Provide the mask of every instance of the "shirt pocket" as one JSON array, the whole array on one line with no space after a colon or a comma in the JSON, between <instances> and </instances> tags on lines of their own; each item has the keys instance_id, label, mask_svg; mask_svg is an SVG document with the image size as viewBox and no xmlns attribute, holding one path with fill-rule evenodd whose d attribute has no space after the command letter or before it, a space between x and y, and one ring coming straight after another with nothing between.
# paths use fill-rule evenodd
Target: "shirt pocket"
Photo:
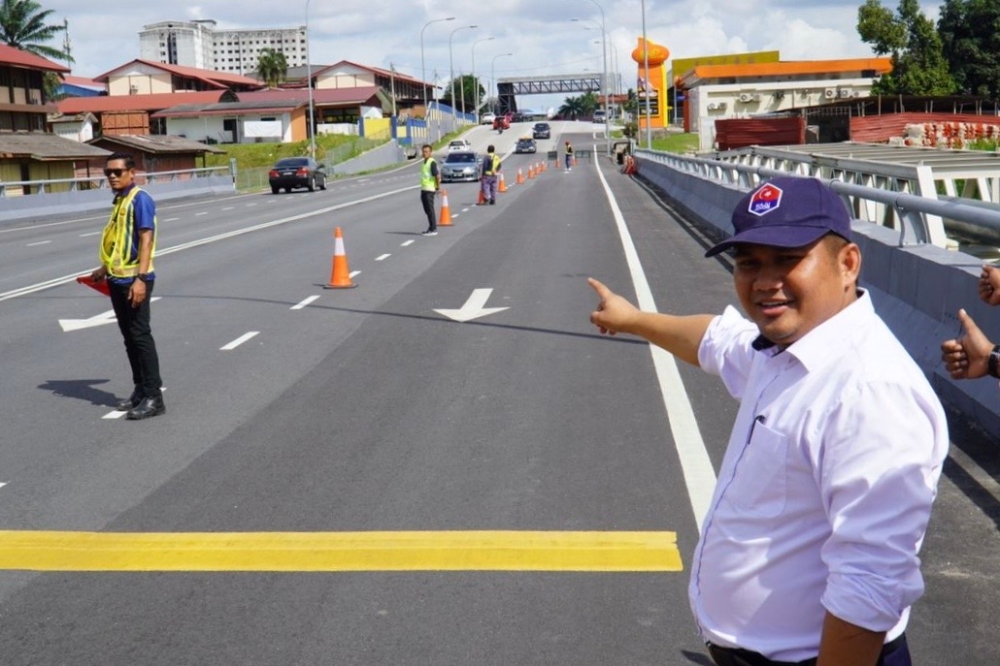
<instances>
[{"instance_id":1,"label":"shirt pocket","mask_svg":"<svg viewBox=\"0 0 1000 666\"><path fill-rule=\"evenodd\" d=\"M735 469L734 478L727 493L729 501L740 510L754 516L771 517L779 515L786 507L787 491L788 440L783 434L768 428L760 421L754 423L749 442Z\"/></svg>"}]
</instances>

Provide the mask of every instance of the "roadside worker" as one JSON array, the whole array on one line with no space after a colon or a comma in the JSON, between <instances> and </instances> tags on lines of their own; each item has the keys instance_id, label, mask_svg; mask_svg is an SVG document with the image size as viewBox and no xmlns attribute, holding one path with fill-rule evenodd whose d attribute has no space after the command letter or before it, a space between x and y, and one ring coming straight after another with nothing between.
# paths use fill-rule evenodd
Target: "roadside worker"
<instances>
[{"instance_id":1,"label":"roadside worker","mask_svg":"<svg viewBox=\"0 0 1000 666\"><path fill-rule=\"evenodd\" d=\"M487 154L483 162L481 178L481 188L484 199L491 205L495 205L498 189L498 175L501 168L501 160L499 156L495 154L495 146L489 145L487 149Z\"/></svg>"},{"instance_id":2,"label":"roadside worker","mask_svg":"<svg viewBox=\"0 0 1000 666\"><path fill-rule=\"evenodd\" d=\"M722 315L679 316L641 311L596 280L589 280L601 300L590 318L603 334L635 334L721 379L740 405L692 563L688 597L699 631L716 665L805 664L827 666L910 666L905 634L911 606L924 590L918 559L949 440L944 411L923 373L875 311L869 293L857 285L862 260L859 247L851 241L850 215L830 187L813 178L781 177L763 184L741 199L731 217L736 234L708 250L706 257L731 249L735 291L746 316L729 306Z\"/></svg>"},{"instance_id":3,"label":"roadside worker","mask_svg":"<svg viewBox=\"0 0 1000 666\"><path fill-rule=\"evenodd\" d=\"M420 172L421 202L428 221L428 227L422 234L426 236L437 236L437 222L435 204L435 197L440 188L441 176L436 162L432 156L432 147L428 144L424 144L421 150L423 159Z\"/></svg>"},{"instance_id":4,"label":"roadside worker","mask_svg":"<svg viewBox=\"0 0 1000 666\"><path fill-rule=\"evenodd\" d=\"M565 140L565 163L566 171L571 171L573 162L573 158L574 152L573 147L569 140Z\"/></svg>"},{"instance_id":5,"label":"roadside worker","mask_svg":"<svg viewBox=\"0 0 1000 666\"><path fill-rule=\"evenodd\" d=\"M155 203L151 196L135 184L135 163L132 154L114 153L107 158L104 172L115 195L112 212L103 233L99 252L102 265L91 273L91 279L97 282L107 280L112 304L124 342L131 370L134 388L130 397L119 402L116 407L120 411L125 411L128 420L141 420L165 413L157 351L150 324L150 302L155 280L153 261L156 246L157 226Z\"/></svg>"}]
</instances>

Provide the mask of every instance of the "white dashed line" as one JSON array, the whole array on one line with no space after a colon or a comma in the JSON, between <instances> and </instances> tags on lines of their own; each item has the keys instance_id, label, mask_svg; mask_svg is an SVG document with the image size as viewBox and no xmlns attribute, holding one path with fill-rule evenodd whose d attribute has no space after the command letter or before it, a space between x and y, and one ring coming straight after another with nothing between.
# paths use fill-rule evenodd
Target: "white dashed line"
<instances>
[{"instance_id":1,"label":"white dashed line","mask_svg":"<svg viewBox=\"0 0 1000 666\"><path fill-rule=\"evenodd\" d=\"M231 206L229 207L225 207L221 210L224 211L230 211L234 209L236 207Z\"/></svg>"},{"instance_id":2,"label":"white dashed line","mask_svg":"<svg viewBox=\"0 0 1000 666\"><path fill-rule=\"evenodd\" d=\"M162 221L166 222L175 221L181 219L178 217L174 217L172 218L168 218Z\"/></svg>"},{"instance_id":3,"label":"white dashed line","mask_svg":"<svg viewBox=\"0 0 1000 666\"><path fill-rule=\"evenodd\" d=\"M196 216L201 216L208 215L208 212L206 211L204 212L200 212L196 213Z\"/></svg>"},{"instance_id":4,"label":"white dashed line","mask_svg":"<svg viewBox=\"0 0 1000 666\"><path fill-rule=\"evenodd\" d=\"M27 247L32 247L44 245L48 244L52 242L51 240L47 240L45 241L41 241L27 244Z\"/></svg>"},{"instance_id":5,"label":"white dashed line","mask_svg":"<svg viewBox=\"0 0 1000 666\"><path fill-rule=\"evenodd\" d=\"M349 273L349 277L352 278L356 277L356 276L361 274L361 271L359 270L355 271L353 271Z\"/></svg>"},{"instance_id":6,"label":"white dashed line","mask_svg":"<svg viewBox=\"0 0 1000 666\"><path fill-rule=\"evenodd\" d=\"M390 254L383 254L376 258L375 261L382 261L390 257L392 255Z\"/></svg>"},{"instance_id":7,"label":"white dashed line","mask_svg":"<svg viewBox=\"0 0 1000 666\"><path fill-rule=\"evenodd\" d=\"M235 349L239 346L251 339L259 334L259 331L251 331L224 346L220 348L220 350L227 351Z\"/></svg>"},{"instance_id":8,"label":"white dashed line","mask_svg":"<svg viewBox=\"0 0 1000 666\"><path fill-rule=\"evenodd\" d=\"M246 204L246 207L253 207L257 205L257 203L255 202L251 203Z\"/></svg>"},{"instance_id":9,"label":"white dashed line","mask_svg":"<svg viewBox=\"0 0 1000 666\"><path fill-rule=\"evenodd\" d=\"M96 231L94 232L89 232L84 234L80 234L79 237L83 238L84 237L88 237L98 235L102 233L101 231Z\"/></svg>"},{"instance_id":10,"label":"white dashed line","mask_svg":"<svg viewBox=\"0 0 1000 666\"><path fill-rule=\"evenodd\" d=\"M416 241L412 240L410 240L403 242L401 245L401 247L406 247L414 243Z\"/></svg>"},{"instance_id":11,"label":"white dashed line","mask_svg":"<svg viewBox=\"0 0 1000 666\"><path fill-rule=\"evenodd\" d=\"M313 302L321 297L317 295L313 295L305 299L291 308L291 310L299 310L303 309Z\"/></svg>"}]
</instances>

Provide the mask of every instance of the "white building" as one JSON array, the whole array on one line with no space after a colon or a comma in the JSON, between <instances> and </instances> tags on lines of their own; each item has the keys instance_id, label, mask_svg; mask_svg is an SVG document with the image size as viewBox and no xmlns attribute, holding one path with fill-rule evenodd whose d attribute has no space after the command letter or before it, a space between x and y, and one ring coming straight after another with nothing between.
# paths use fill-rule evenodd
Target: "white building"
<instances>
[{"instance_id":1,"label":"white building","mask_svg":"<svg viewBox=\"0 0 1000 666\"><path fill-rule=\"evenodd\" d=\"M260 53L265 49L270 49L284 54L289 67L306 65L306 34L305 27L281 29L216 29L216 22L212 20L170 21L146 25L140 33L140 59L210 70L248 75L256 70Z\"/></svg>"}]
</instances>

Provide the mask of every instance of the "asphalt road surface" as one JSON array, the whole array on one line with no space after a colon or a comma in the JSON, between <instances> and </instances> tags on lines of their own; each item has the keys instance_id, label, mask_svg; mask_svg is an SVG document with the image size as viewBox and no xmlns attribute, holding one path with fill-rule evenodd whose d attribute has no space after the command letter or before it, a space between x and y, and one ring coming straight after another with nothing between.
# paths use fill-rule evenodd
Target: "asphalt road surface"
<instances>
[{"instance_id":1,"label":"asphalt road surface","mask_svg":"<svg viewBox=\"0 0 1000 666\"><path fill-rule=\"evenodd\" d=\"M585 125L556 122L537 156L508 154L530 123L498 134L482 126L469 134L477 151L496 144L508 188L495 206L476 206L477 183L447 186L453 225L425 238L416 167L335 182L317 193L233 195L162 203L153 313L168 412L150 421L127 422L112 404L131 390L128 366L108 300L72 280L95 266L104 214L15 222L0 226L0 528L0 660L3 664L502 665L708 664L686 602L687 572L700 520L737 406L715 377L653 357L648 346L628 337L600 337L587 319L597 300L585 280L593 275L621 293L673 312L718 312L734 301L726 261L701 258L708 241L646 188L586 152L604 148ZM995 634L1000 606L1000 490L995 447L966 423L955 423L953 447L923 555L927 594L915 607L908 637L917 664L1000 664ZM578 152L578 166L569 173L554 165L519 186L514 180L569 138ZM354 289L329 290L335 226L342 228Z\"/></svg>"}]
</instances>

